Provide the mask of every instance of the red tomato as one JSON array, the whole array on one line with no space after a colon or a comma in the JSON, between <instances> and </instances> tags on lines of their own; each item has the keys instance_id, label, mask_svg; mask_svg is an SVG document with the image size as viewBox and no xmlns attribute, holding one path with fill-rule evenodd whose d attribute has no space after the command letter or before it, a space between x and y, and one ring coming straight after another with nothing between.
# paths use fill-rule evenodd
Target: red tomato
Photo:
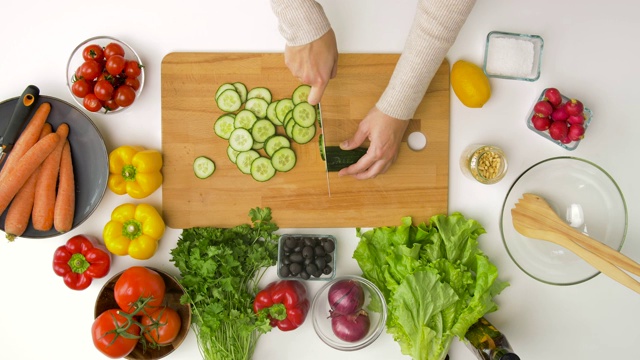
<instances>
[{"instance_id":1,"label":"red tomato","mask_svg":"<svg viewBox=\"0 0 640 360\"><path fill-rule=\"evenodd\" d=\"M113 97L119 106L124 107L131 105L134 101L136 96L135 91L133 88L127 85L122 85L117 88L114 93Z\"/></svg>"},{"instance_id":2,"label":"red tomato","mask_svg":"<svg viewBox=\"0 0 640 360\"><path fill-rule=\"evenodd\" d=\"M104 102L103 107L108 111L114 111L116 110L121 106L117 105L117 104L113 98L110 99Z\"/></svg>"},{"instance_id":3,"label":"red tomato","mask_svg":"<svg viewBox=\"0 0 640 360\"><path fill-rule=\"evenodd\" d=\"M136 92L140 87L140 81L136 78L127 77L124 82L124 84L129 86L135 90Z\"/></svg>"},{"instance_id":4,"label":"red tomato","mask_svg":"<svg viewBox=\"0 0 640 360\"><path fill-rule=\"evenodd\" d=\"M97 78L102 72L102 67L97 61L93 60L87 60L81 65L79 69L80 77L84 78L88 80L93 80ZM78 75L78 72L75 74Z\"/></svg>"},{"instance_id":5,"label":"red tomato","mask_svg":"<svg viewBox=\"0 0 640 360\"><path fill-rule=\"evenodd\" d=\"M73 82L71 89L73 94L78 97L80 98L84 98L87 94L91 93L92 89L90 85L84 78L81 78Z\"/></svg>"},{"instance_id":6,"label":"red tomato","mask_svg":"<svg viewBox=\"0 0 640 360\"><path fill-rule=\"evenodd\" d=\"M102 108L102 104L95 94L90 93L85 96L83 100L83 106L88 110L92 112L96 112L100 110Z\"/></svg>"},{"instance_id":7,"label":"red tomato","mask_svg":"<svg viewBox=\"0 0 640 360\"><path fill-rule=\"evenodd\" d=\"M107 59L105 66L105 68L108 72L110 74L114 76L121 74L124 71L127 60L122 56L120 55L113 55Z\"/></svg>"},{"instance_id":8,"label":"red tomato","mask_svg":"<svg viewBox=\"0 0 640 360\"><path fill-rule=\"evenodd\" d=\"M136 311L140 301L149 300L144 307L143 311L150 313L161 306L164 298L165 290L165 284L163 278L156 271L140 266L133 266L124 271L116 282L114 289L114 298L121 309L129 313Z\"/></svg>"},{"instance_id":9,"label":"red tomato","mask_svg":"<svg viewBox=\"0 0 640 360\"><path fill-rule=\"evenodd\" d=\"M95 319L92 326L92 335L94 346L103 354L113 359L125 357L133 351L137 344L140 333L140 327L133 323L129 323L126 317L120 315L121 310L112 309L104 312ZM119 329L125 330L134 337L130 339L115 333L114 330Z\"/></svg>"},{"instance_id":10,"label":"red tomato","mask_svg":"<svg viewBox=\"0 0 640 360\"><path fill-rule=\"evenodd\" d=\"M103 51L102 47L96 44L90 44L83 49L83 56L84 60L94 60L98 62L102 62L103 60Z\"/></svg>"},{"instance_id":11,"label":"red tomato","mask_svg":"<svg viewBox=\"0 0 640 360\"><path fill-rule=\"evenodd\" d=\"M113 43L110 43L106 46L105 47L103 51L104 55L104 57L108 60L111 56L116 55L124 56L125 52L122 46L116 43L112 42Z\"/></svg>"},{"instance_id":12,"label":"red tomato","mask_svg":"<svg viewBox=\"0 0 640 360\"><path fill-rule=\"evenodd\" d=\"M174 309L167 307L163 307L148 315L143 315L140 322L143 326L143 332L145 337L149 342L161 345L165 345L169 344L175 340L181 328L181 319L178 313Z\"/></svg>"},{"instance_id":13,"label":"red tomato","mask_svg":"<svg viewBox=\"0 0 640 360\"><path fill-rule=\"evenodd\" d=\"M102 79L104 80L98 80L94 87L93 91L97 98L102 101L106 101L111 99L114 91L114 88L112 84L107 80Z\"/></svg>"},{"instance_id":14,"label":"red tomato","mask_svg":"<svg viewBox=\"0 0 640 360\"><path fill-rule=\"evenodd\" d=\"M124 71L126 76L130 78L136 78L141 75L142 71L142 65L137 62L138 61L128 60L126 63L125 69Z\"/></svg>"}]
</instances>

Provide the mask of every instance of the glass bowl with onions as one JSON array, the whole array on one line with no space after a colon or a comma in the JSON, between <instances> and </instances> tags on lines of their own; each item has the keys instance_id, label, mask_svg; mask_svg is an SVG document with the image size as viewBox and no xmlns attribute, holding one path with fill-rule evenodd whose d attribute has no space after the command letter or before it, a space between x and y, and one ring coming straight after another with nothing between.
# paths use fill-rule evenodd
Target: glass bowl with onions
<instances>
[{"instance_id":1,"label":"glass bowl with onions","mask_svg":"<svg viewBox=\"0 0 640 360\"><path fill-rule=\"evenodd\" d=\"M352 275L337 277L323 286L314 296L311 308L311 313L314 330L320 339L329 346L335 349L343 351L352 351L362 349L373 343L379 336L385 327L387 315L387 308L385 298L379 289L370 281L361 277Z\"/></svg>"}]
</instances>

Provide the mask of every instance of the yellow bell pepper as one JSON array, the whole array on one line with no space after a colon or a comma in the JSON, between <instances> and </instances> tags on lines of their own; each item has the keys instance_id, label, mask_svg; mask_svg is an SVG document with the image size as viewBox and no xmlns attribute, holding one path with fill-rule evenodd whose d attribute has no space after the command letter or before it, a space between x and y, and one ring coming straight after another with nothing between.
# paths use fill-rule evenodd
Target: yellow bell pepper
<instances>
[{"instance_id":1,"label":"yellow bell pepper","mask_svg":"<svg viewBox=\"0 0 640 360\"><path fill-rule=\"evenodd\" d=\"M106 247L111 253L121 256L128 255L135 259L144 260L151 258L155 253L158 247L158 243L165 231L165 224L162 218L158 212L153 206L146 204L137 204L125 203L115 208L111 215L111 219L105 226L103 230L103 237Z\"/></svg>"},{"instance_id":2,"label":"yellow bell pepper","mask_svg":"<svg viewBox=\"0 0 640 360\"><path fill-rule=\"evenodd\" d=\"M163 180L163 176L161 172L163 162L161 153L155 150L148 150L140 146L131 146L125 145L117 148L109 154L109 167L110 173L108 181L108 187L115 193L119 195L127 194L136 199L141 199L146 197L159 188Z\"/></svg>"}]
</instances>

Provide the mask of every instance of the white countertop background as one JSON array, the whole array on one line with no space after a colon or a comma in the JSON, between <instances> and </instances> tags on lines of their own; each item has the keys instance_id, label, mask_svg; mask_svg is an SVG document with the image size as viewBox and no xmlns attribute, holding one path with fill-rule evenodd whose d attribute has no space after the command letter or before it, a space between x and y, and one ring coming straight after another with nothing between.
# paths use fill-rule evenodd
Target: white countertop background
<instances>
[{"instance_id":1,"label":"white countertop background","mask_svg":"<svg viewBox=\"0 0 640 360\"><path fill-rule=\"evenodd\" d=\"M494 30L540 35L545 40L541 76L537 82L491 79L493 96L482 109L465 108L452 92L449 195L449 212L457 211L480 222L488 232L480 237L480 246L499 268L500 278L512 283L497 299L501 310L486 316L505 334L522 360L584 359L588 360L638 358L640 296L603 275L581 284L563 287L543 284L527 276L513 263L503 246L498 225L502 203L511 184L526 168L543 159L564 155L580 156L601 166L616 180L627 201L629 224L623 253L640 261L640 197L638 157L640 153L640 100L640 46L636 43L640 28L637 18L640 8L635 0L594 1L542 1L479 0L447 57L451 64L462 58L481 65L487 33ZM0 27L0 100L18 96L28 84L38 85L42 94L73 102L65 83L65 63L75 46L91 36L110 35L131 44L141 57L147 74L143 92L132 108L115 116L90 114L105 139L108 151L128 143L161 150L161 61L167 53L182 51L223 52L283 52L284 44L267 0L204 1L186 0L177 2L112 0L104 2L34 0L30 2L5 2ZM12 244L0 239L0 359L14 360L59 359L105 359L92 345L90 332L96 295L107 279L97 279L89 289L77 293L66 288L50 267L54 250L72 236L83 233L100 236L113 208L132 199L108 192L92 217L71 233L47 240L19 239ZM344 53L400 53L414 14L416 0L366 0L334 1L322 1L337 35L339 50ZM582 145L571 153L528 131L523 121L533 101L544 88L553 86L583 101L595 114ZM346 354L329 348L317 338L309 320L298 331L283 333L276 330L260 338L254 360L318 359L408 359L386 332L371 347ZM463 148L472 143L486 143L501 146L509 159L509 172L499 184L488 186L467 179L459 169L458 160ZM340 239L338 275L361 273L351 256L357 242L354 228L342 229L280 229L281 233L315 232L333 234ZM181 230L168 229L154 258L143 262L120 256L113 261L111 275L134 265L150 265L177 275L169 256ZM165 359L200 359L200 354L192 331L182 345ZM475 357L456 339L450 351L451 360L471 360ZM161 190L144 200L161 209ZM276 279L274 268L269 271L265 282ZM309 290L313 294L322 283L310 283Z\"/></svg>"}]
</instances>

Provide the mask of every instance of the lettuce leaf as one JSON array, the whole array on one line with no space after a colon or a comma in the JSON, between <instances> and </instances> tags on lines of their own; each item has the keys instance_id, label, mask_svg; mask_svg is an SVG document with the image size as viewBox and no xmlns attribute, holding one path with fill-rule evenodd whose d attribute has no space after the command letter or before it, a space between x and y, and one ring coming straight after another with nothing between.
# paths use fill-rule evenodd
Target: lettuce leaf
<instances>
[{"instance_id":1,"label":"lettuce leaf","mask_svg":"<svg viewBox=\"0 0 640 360\"><path fill-rule=\"evenodd\" d=\"M493 299L509 284L498 280L498 270L478 247L478 237L486 232L477 221L465 218L459 212L449 216L438 215L431 218L429 224L412 225L411 217L405 217L398 227L378 227L363 233L358 230L359 242L353 256L363 272L363 276L378 286L386 298L388 313L386 328L400 346L402 353L418 360L440 360L445 357L454 337L463 338L470 326L487 313L497 310L497 305ZM380 310L379 306L372 304L371 310Z\"/></svg>"}]
</instances>

